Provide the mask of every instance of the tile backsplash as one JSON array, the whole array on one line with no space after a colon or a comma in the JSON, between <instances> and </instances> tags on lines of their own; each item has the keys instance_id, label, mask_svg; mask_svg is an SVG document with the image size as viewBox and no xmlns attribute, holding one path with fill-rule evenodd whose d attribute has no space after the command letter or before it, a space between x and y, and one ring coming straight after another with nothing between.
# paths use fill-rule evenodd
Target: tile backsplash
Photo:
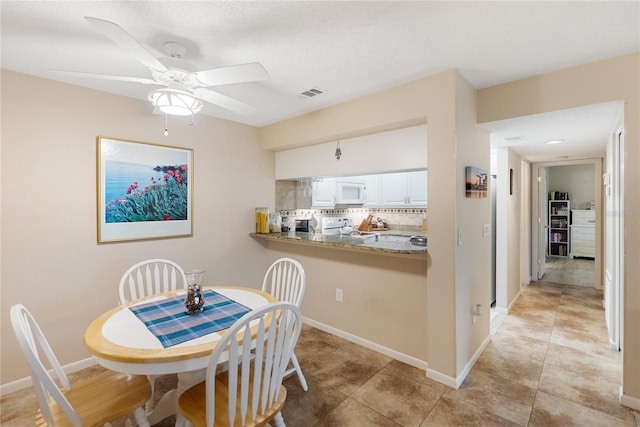
<instances>
[{"instance_id":1,"label":"tile backsplash","mask_svg":"<svg viewBox=\"0 0 640 427\"><path fill-rule=\"evenodd\" d=\"M344 209L306 209L284 210L280 211L281 215L289 217L293 216L298 219L310 219L313 215L318 222L318 228L316 232L320 232L320 225L322 217L331 216L347 216L353 218L353 222L355 227L370 214L377 218L380 217L388 224L390 230L407 231L421 231L422 219L427 216L427 208L346 208Z\"/></svg>"}]
</instances>

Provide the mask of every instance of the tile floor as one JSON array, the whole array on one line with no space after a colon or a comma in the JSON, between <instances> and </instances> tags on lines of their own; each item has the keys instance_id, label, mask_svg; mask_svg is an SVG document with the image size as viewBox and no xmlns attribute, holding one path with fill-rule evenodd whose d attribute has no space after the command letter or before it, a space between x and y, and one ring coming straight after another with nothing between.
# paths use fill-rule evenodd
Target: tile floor
<instances>
[{"instance_id":1,"label":"tile floor","mask_svg":"<svg viewBox=\"0 0 640 427\"><path fill-rule=\"evenodd\" d=\"M618 404L618 392L620 384L620 354L609 349L600 292L590 288L541 282L523 288L521 296L508 316L496 315L491 323L492 340L460 388L455 390L426 378L422 371L314 328L305 325L296 351L310 387L309 392L303 392L294 376L285 380L288 398L283 414L288 427L333 426L361 427L378 426L599 426L639 426L640 415ZM31 425L36 406L32 388L2 397L0 424L6 427ZM173 387L174 379L164 379L157 384L160 389ZM75 375L91 375L101 368L85 369ZM166 419L159 425L170 426L174 419ZM124 423L116 422L113 427L120 427Z\"/></svg>"},{"instance_id":2,"label":"tile floor","mask_svg":"<svg viewBox=\"0 0 640 427\"><path fill-rule=\"evenodd\" d=\"M595 279L595 262L593 259L583 258L547 257L546 262L546 272L543 278L543 281L581 286L594 287Z\"/></svg>"}]
</instances>

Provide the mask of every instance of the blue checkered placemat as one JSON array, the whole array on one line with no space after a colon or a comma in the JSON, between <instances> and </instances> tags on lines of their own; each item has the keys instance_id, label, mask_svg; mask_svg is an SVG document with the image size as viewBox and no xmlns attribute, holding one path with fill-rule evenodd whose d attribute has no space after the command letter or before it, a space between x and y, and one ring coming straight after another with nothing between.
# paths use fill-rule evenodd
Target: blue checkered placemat
<instances>
[{"instance_id":1,"label":"blue checkered placemat","mask_svg":"<svg viewBox=\"0 0 640 427\"><path fill-rule=\"evenodd\" d=\"M147 327L160 341L165 348L218 331L229 328L235 321L251 310L247 307L212 290L204 290L205 303L203 312L190 315L186 315L184 303L185 296L178 296L158 301L128 307Z\"/></svg>"}]
</instances>

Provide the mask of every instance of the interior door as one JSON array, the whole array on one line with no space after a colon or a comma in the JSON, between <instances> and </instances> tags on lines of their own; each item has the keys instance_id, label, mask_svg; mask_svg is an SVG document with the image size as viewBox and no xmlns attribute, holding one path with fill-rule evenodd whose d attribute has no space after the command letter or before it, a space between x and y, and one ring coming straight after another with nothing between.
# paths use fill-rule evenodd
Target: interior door
<instances>
[{"instance_id":1,"label":"interior door","mask_svg":"<svg viewBox=\"0 0 640 427\"><path fill-rule=\"evenodd\" d=\"M541 280L546 272L546 253L548 245L548 202L547 179L548 167L540 167L538 170L538 209L536 221L538 225L538 243L537 266L537 280Z\"/></svg>"},{"instance_id":2,"label":"interior door","mask_svg":"<svg viewBox=\"0 0 640 427\"><path fill-rule=\"evenodd\" d=\"M624 211L624 202L623 198L624 190L623 176L624 170L624 161L623 134L619 132L613 145L613 172L609 182L605 182L605 186L611 185L607 192L611 192L612 202L612 211L618 214L611 215L612 227L611 245L612 255L612 265L606 268L607 274L605 280L605 315L611 346L615 350L621 350L621 318L622 290L624 266L624 215L620 214Z\"/></svg>"}]
</instances>

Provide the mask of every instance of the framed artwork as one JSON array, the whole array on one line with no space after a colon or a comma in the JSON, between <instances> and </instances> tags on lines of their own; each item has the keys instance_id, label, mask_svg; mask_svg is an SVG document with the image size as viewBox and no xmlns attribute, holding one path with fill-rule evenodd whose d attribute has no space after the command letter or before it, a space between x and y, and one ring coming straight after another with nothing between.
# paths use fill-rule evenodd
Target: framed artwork
<instances>
[{"instance_id":1,"label":"framed artwork","mask_svg":"<svg viewBox=\"0 0 640 427\"><path fill-rule=\"evenodd\" d=\"M487 171L473 166L467 166L465 170L466 197L471 198L486 198L488 186L487 178L488 176Z\"/></svg>"},{"instance_id":2,"label":"framed artwork","mask_svg":"<svg viewBox=\"0 0 640 427\"><path fill-rule=\"evenodd\" d=\"M97 239L98 243L191 236L192 232L193 162L193 150L189 149L99 136L97 140Z\"/></svg>"}]
</instances>

